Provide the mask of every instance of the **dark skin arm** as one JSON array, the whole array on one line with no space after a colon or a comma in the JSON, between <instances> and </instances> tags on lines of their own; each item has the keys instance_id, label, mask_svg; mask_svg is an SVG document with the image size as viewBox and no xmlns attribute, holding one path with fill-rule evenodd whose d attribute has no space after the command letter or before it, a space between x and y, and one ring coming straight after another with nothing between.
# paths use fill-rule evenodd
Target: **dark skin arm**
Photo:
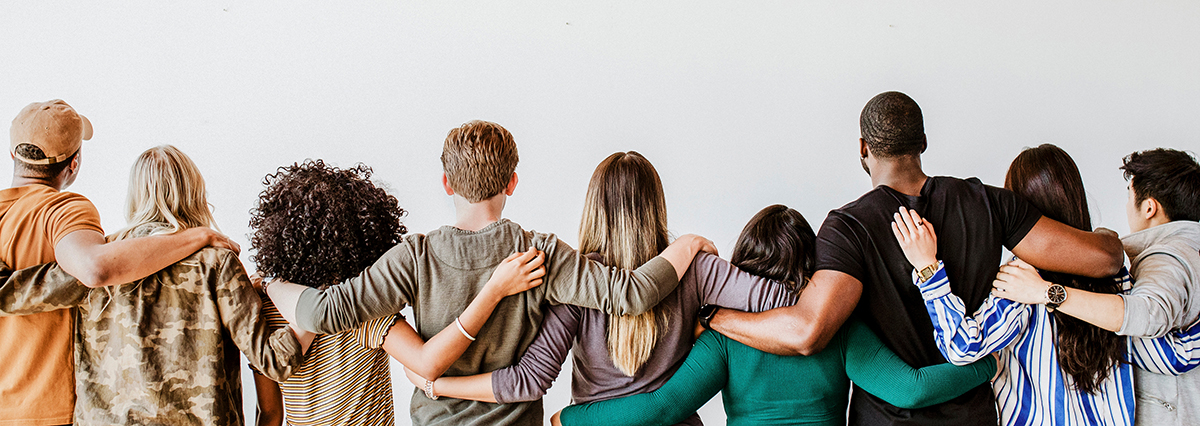
<instances>
[{"instance_id":1,"label":"dark skin arm","mask_svg":"<svg viewBox=\"0 0 1200 426\"><path fill-rule=\"evenodd\" d=\"M862 293L862 283L851 275L832 270L819 270L814 275L794 306L774 309L758 313L750 313L727 309L718 310L710 322L711 328L737 341L762 351L782 356L811 355L823 349L854 310Z\"/></svg>"},{"instance_id":2,"label":"dark skin arm","mask_svg":"<svg viewBox=\"0 0 1200 426\"><path fill-rule=\"evenodd\" d=\"M270 379L259 374L253 374L258 400L256 426L281 426L283 422L284 411L281 391L278 384Z\"/></svg>"},{"instance_id":3,"label":"dark skin arm","mask_svg":"<svg viewBox=\"0 0 1200 426\"><path fill-rule=\"evenodd\" d=\"M1012 250L1013 254L1037 268L1047 270L1097 278L1112 276L1119 272L1124 260L1124 254L1121 242L1116 233L1108 229L1100 228L1093 232L1082 231L1043 216L1022 240Z\"/></svg>"}]
</instances>

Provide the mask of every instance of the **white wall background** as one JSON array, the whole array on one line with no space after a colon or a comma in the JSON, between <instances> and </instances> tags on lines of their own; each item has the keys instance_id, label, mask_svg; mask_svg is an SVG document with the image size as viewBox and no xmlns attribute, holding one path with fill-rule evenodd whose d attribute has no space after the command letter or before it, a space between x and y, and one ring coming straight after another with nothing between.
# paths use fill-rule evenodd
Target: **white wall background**
<instances>
[{"instance_id":1,"label":"white wall background","mask_svg":"<svg viewBox=\"0 0 1200 426\"><path fill-rule=\"evenodd\" d=\"M1079 164L1090 193L1095 224L1126 233L1120 158L1131 151L1161 146L1197 150L1200 107L1200 3L1191 1L1024 1L1002 2L921 1L601 2L347 2L206 0L202 1L7 1L0 4L0 118L7 120L28 103L62 97L94 121L96 138L86 143L83 174L71 190L89 196L99 208L107 231L121 228L128 168L137 154L154 145L172 143L191 155L205 174L221 228L248 248L247 220L264 175L280 165L315 157L344 166L365 161L410 212L406 224L418 233L452 221L452 204L440 189L440 147L447 130L473 118L497 121L514 133L521 153L520 186L505 215L528 228L556 232L573 244L586 183L595 165L612 151L640 150L662 174L670 208L672 232L705 234L727 253L745 221L766 204L784 203L803 212L816 227L830 211L871 188L857 160L858 113L869 97L886 90L903 90L922 104L930 146L924 160L929 173L978 177L998 186L1011 159L1024 147L1052 141L1070 152ZM569 368L547 398L547 414L569 402ZM408 383L395 374L400 424L407 424ZM701 413L715 425L724 419L717 400Z\"/></svg>"}]
</instances>

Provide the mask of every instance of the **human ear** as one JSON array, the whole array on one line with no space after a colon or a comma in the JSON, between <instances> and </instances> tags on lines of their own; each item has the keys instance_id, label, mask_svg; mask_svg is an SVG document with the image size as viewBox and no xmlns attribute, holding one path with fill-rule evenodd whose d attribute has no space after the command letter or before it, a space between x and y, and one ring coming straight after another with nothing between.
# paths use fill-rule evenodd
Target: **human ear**
<instances>
[{"instance_id":1,"label":"human ear","mask_svg":"<svg viewBox=\"0 0 1200 426\"><path fill-rule=\"evenodd\" d=\"M508 196L512 196L518 183L518 175L514 172L510 180L505 189L504 193Z\"/></svg>"},{"instance_id":2,"label":"human ear","mask_svg":"<svg viewBox=\"0 0 1200 426\"><path fill-rule=\"evenodd\" d=\"M450 184L447 177L444 172L442 176L442 181L444 189L447 195L453 196L454 195L454 191Z\"/></svg>"},{"instance_id":3,"label":"human ear","mask_svg":"<svg viewBox=\"0 0 1200 426\"><path fill-rule=\"evenodd\" d=\"M869 152L867 144L864 139L861 138L859 139L860 143L860 158L867 158L869 154Z\"/></svg>"}]
</instances>

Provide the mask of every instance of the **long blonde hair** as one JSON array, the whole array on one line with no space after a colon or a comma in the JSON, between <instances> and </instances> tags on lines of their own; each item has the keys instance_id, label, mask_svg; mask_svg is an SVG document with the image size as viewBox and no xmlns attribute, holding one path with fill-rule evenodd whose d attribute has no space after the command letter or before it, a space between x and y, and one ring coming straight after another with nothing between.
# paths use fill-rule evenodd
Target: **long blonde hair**
<instances>
[{"instance_id":1,"label":"long blonde hair","mask_svg":"<svg viewBox=\"0 0 1200 426\"><path fill-rule=\"evenodd\" d=\"M669 245L664 194L659 176L651 163L636 151L614 153L598 165L589 183L580 230L580 252L601 254L608 265L633 270L656 256ZM628 376L633 376L648 359L662 331L663 312L657 307L651 311L637 315L610 315L607 331L607 346L610 357L617 368Z\"/></svg>"},{"instance_id":2,"label":"long blonde hair","mask_svg":"<svg viewBox=\"0 0 1200 426\"><path fill-rule=\"evenodd\" d=\"M126 212L128 226L117 233L113 240L132 238L136 228L149 223L162 223L168 226L152 234L168 234L194 227L216 227L207 198L204 180L197 167L188 156L174 146L163 145L146 150L137 158L130 172Z\"/></svg>"}]
</instances>

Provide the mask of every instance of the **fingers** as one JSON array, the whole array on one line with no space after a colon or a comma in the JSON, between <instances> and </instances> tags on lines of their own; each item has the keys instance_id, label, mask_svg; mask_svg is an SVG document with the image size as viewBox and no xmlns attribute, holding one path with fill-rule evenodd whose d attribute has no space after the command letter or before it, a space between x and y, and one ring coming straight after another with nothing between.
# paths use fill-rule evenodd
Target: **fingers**
<instances>
[{"instance_id":1,"label":"fingers","mask_svg":"<svg viewBox=\"0 0 1200 426\"><path fill-rule=\"evenodd\" d=\"M918 227L915 222L911 216L911 211L905 207L901 206L899 210L899 216L903 219L903 223L906 228L907 226L908 234L911 236L916 236Z\"/></svg>"},{"instance_id":2,"label":"fingers","mask_svg":"<svg viewBox=\"0 0 1200 426\"><path fill-rule=\"evenodd\" d=\"M906 245L907 241L903 234L901 232L900 228L896 222L892 222L891 227L896 238L902 245Z\"/></svg>"},{"instance_id":3,"label":"fingers","mask_svg":"<svg viewBox=\"0 0 1200 426\"><path fill-rule=\"evenodd\" d=\"M912 238L912 234L904 223L902 216L898 213L894 213L893 216L894 220L893 224L897 229L905 243L911 242Z\"/></svg>"},{"instance_id":4,"label":"fingers","mask_svg":"<svg viewBox=\"0 0 1200 426\"><path fill-rule=\"evenodd\" d=\"M701 247L701 251L709 253L714 255L718 255L717 249L711 240L703 237L699 237L703 242Z\"/></svg>"},{"instance_id":5,"label":"fingers","mask_svg":"<svg viewBox=\"0 0 1200 426\"><path fill-rule=\"evenodd\" d=\"M228 249L232 251L236 254L240 254L240 247L237 243L225 236L221 234L217 234L218 236L211 245L214 247Z\"/></svg>"}]
</instances>

